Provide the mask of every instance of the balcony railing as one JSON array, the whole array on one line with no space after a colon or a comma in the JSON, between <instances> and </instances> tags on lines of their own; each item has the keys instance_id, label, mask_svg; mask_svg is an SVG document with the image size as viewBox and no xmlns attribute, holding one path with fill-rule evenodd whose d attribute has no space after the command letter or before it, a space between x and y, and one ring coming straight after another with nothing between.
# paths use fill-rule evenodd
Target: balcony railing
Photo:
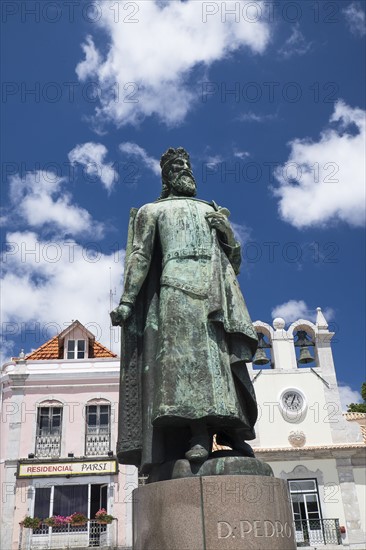
<instances>
[{"instance_id":1,"label":"balcony railing","mask_svg":"<svg viewBox=\"0 0 366 550\"><path fill-rule=\"evenodd\" d=\"M86 443L85 456L99 456L106 455L110 449L110 434L86 434Z\"/></svg>"},{"instance_id":2,"label":"balcony railing","mask_svg":"<svg viewBox=\"0 0 366 550\"><path fill-rule=\"evenodd\" d=\"M89 548L112 549L117 547L117 520L113 520L111 524L100 524L95 520L90 520L83 526L77 526L65 525L61 527L50 527L42 523L39 528L34 530L21 526L19 545L19 550L40 550L74 548Z\"/></svg>"},{"instance_id":3,"label":"balcony railing","mask_svg":"<svg viewBox=\"0 0 366 550\"><path fill-rule=\"evenodd\" d=\"M297 546L300 547L304 546L325 545L329 544L336 545L341 545L342 543L338 519L311 519L307 520L298 520L294 521Z\"/></svg>"},{"instance_id":4,"label":"balcony railing","mask_svg":"<svg viewBox=\"0 0 366 550\"><path fill-rule=\"evenodd\" d=\"M35 453L37 457L45 457L43 458L50 457L56 457L56 458L60 456L61 440L61 435L40 435L36 437L36 446Z\"/></svg>"}]
</instances>

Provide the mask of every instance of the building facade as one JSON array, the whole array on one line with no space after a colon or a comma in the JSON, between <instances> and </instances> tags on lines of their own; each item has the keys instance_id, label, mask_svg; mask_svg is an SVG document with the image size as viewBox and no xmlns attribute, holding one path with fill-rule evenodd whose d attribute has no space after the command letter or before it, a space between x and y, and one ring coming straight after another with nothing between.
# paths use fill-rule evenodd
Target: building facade
<instances>
[{"instance_id":1,"label":"building facade","mask_svg":"<svg viewBox=\"0 0 366 550\"><path fill-rule=\"evenodd\" d=\"M2 516L3 527L1 548L8 550L23 548L108 547L131 548L132 541L131 494L137 483L136 468L120 466L115 459L119 378L119 358L95 340L94 335L76 320L70 327L27 356L18 358L4 365L1 376L2 410L2 453L1 476L3 481ZM75 512L79 512L92 520L83 525L75 526L69 524L52 528L43 523L33 531L20 525L26 515L43 519L54 516L68 517ZM102 508L117 519L110 524L98 524L94 516Z\"/></svg>"},{"instance_id":2,"label":"building facade","mask_svg":"<svg viewBox=\"0 0 366 550\"><path fill-rule=\"evenodd\" d=\"M260 337L261 349L257 365L255 357L250 369L259 405L259 419L256 427L257 439L252 443L257 457L269 463L277 477L287 480L292 504L298 546L337 548L341 546L360 550L366 548L365 470L365 443L364 438L365 414L343 414L341 406L331 346L334 333L330 332L322 311L318 308L316 322L297 320L285 331L285 320L275 319L272 326L259 321L253 323Z\"/></svg>"},{"instance_id":3,"label":"building facade","mask_svg":"<svg viewBox=\"0 0 366 550\"><path fill-rule=\"evenodd\" d=\"M116 445L119 374L119 358L96 341L92 334L76 320L64 331L33 352L5 364L1 371L2 421L2 450L1 469L3 493L1 514L3 525L1 550L87 547L130 549L132 544L132 491L138 485L137 469L117 464L115 454ZM259 336L260 348L249 370L256 392L259 408L259 418L256 428L257 438L252 443L256 456L270 464L276 477L287 480L293 511L297 543L301 548L347 548L361 550L366 549L365 464L365 448L364 437L366 415L358 413L342 414L331 346L333 336L319 307L316 322L298 320L286 330L284 319L275 319L272 326L260 321L254 323ZM82 526L50 527L43 522L34 530L19 525L25 516L44 518L56 515L64 517L78 511L91 520ZM101 507L116 518L110 525L99 525L94 517ZM255 490L243 505L255 501Z\"/></svg>"}]
</instances>

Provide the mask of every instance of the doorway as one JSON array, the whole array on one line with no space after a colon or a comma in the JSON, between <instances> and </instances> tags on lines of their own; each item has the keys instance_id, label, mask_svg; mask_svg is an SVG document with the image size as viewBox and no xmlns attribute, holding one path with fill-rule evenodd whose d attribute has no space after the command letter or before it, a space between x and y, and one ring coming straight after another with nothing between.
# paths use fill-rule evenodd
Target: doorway
<instances>
[{"instance_id":1,"label":"doorway","mask_svg":"<svg viewBox=\"0 0 366 550\"><path fill-rule=\"evenodd\" d=\"M108 484L92 484L90 494L90 517L92 520L95 518L95 514L101 509L104 508L107 512L108 502L107 496L108 492ZM101 536L105 533L107 529L107 525L100 525L93 521L90 524L89 539L89 547L96 547L100 546L100 542Z\"/></svg>"},{"instance_id":2,"label":"doorway","mask_svg":"<svg viewBox=\"0 0 366 550\"><path fill-rule=\"evenodd\" d=\"M319 544L323 544L324 540L320 505L316 480L312 479L306 480L294 480L288 482L290 491L295 527L296 541L298 546L315 546Z\"/></svg>"}]
</instances>

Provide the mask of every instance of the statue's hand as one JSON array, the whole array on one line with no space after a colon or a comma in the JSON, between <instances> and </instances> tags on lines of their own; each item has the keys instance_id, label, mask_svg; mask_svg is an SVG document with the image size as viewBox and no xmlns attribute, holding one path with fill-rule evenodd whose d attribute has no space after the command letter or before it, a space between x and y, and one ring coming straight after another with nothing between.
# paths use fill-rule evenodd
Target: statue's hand
<instances>
[{"instance_id":1,"label":"statue's hand","mask_svg":"<svg viewBox=\"0 0 366 550\"><path fill-rule=\"evenodd\" d=\"M224 239L227 244L231 246L235 246L236 242L230 223L226 215L219 211L217 212L213 212L206 215L206 218L210 226L218 231Z\"/></svg>"},{"instance_id":2,"label":"statue's hand","mask_svg":"<svg viewBox=\"0 0 366 550\"><path fill-rule=\"evenodd\" d=\"M132 311L132 305L127 303L122 303L110 313L111 320L113 326L119 326L123 324L128 318L131 315Z\"/></svg>"}]
</instances>

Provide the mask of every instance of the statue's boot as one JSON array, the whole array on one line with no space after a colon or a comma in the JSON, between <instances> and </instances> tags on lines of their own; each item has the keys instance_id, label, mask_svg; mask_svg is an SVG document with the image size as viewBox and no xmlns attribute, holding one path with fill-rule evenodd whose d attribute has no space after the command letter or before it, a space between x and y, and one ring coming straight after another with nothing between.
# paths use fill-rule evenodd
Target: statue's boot
<instances>
[{"instance_id":1,"label":"statue's boot","mask_svg":"<svg viewBox=\"0 0 366 550\"><path fill-rule=\"evenodd\" d=\"M234 432L219 432L216 436L216 442L220 445L229 446L234 450L240 452L244 456L255 458L254 452L251 446L242 439L239 434Z\"/></svg>"},{"instance_id":2,"label":"statue's boot","mask_svg":"<svg viewBox=\"0 0 366 550\"><path fill-rule=\"evenodd\" d=\"M201 434L193 437L190 441L190 448L185 454L185 458L190 462L198 463L202 463L206 461L209 455L209 451L210 439L208 434Z\"/></svg>"}]
</instances>

